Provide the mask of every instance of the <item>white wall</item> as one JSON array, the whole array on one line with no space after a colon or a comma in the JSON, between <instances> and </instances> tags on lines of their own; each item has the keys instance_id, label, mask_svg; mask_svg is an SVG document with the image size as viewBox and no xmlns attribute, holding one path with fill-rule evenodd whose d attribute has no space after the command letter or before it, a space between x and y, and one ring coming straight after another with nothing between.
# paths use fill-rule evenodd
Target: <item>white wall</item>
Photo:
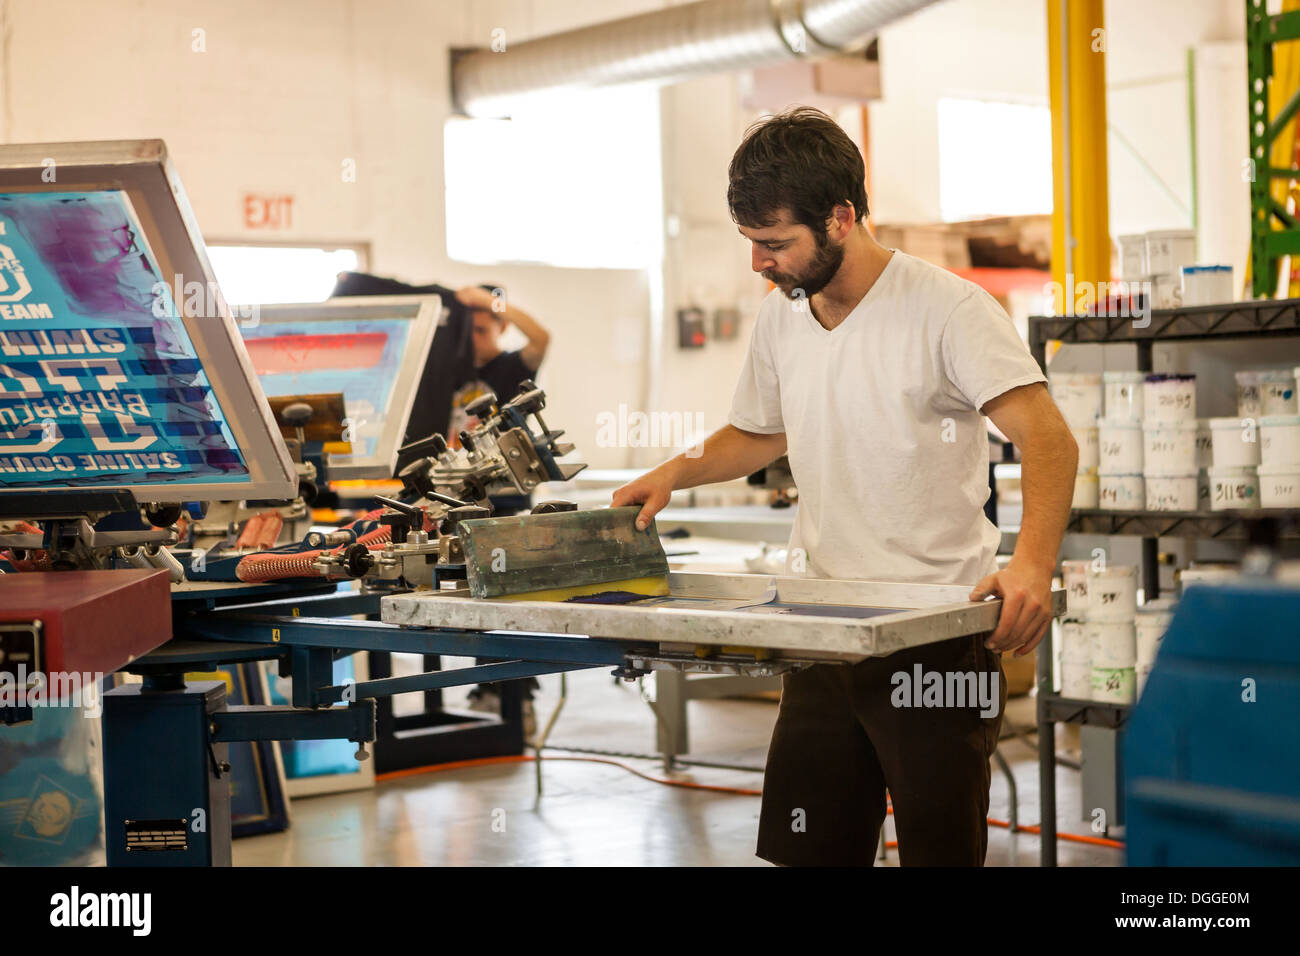
<instances>
[{"instance_id":1,"label":"white wall","mask_svg":"<svg viewBox=\"0 0 1300 956\"><path fill-rule=\"evenodd\" d=\"M427 276L443 259L441 124L446 111L448 76L429 48L463 32L462 3L421 4L394 0L294 0L272 4L240 0L220 4L163 0L89 4L72 0L7 0L10 60L4 65L11 107L4 129L9 142L160 138L167 142L205 236L210 239L363 240L371 243L375 266L395 274ZM245 192L294 195L293 228L272 232L244 228L242 198ZM356 183L343 181L343 160L356 160ZM193 52L193 30L202 30L206 52Z\"/></svg>"},{"instance_id":2,"label":"white wall","mask_svg":"<svg viewBox=\"0 0 1300 956\"><path fill-rule=\"evenodd\" d=\"M874 221L882 223L940 222L937 101L946 96L1047 105L1046 0L945 0L885 28L879 39L883 99L869 105L871 204ZM971 143L971 149L999 149L997 142Z\"/></svg>"},{"instance_id":3,"label":"white wall","mask_svg":"<svg viewBox=\"0 0 1300 956\"><path fill-rule=\"evenodd\" d=\"M1244 40L1197 43L1195 73L1198 222L1198 256L1202 262L1233 265L1237 296L1245 295L1245 277L1250 245L1249 180L1243 176L1243 162L1249 154L1246 63Z\"/></svg>"},{"instance_id":4,"label":"white wall","mask_svg":"<svg viewBox=\"0 0 1300 956\"><path fill-rule=\"evenodd\" d=\"M559 269L534 265L503 264L499 266L459 267L464 275L505 283L513 300L543 322L554 336L540 379L554 412L547 417L548 425L565 429L592 467L621 468L657 460L650 450L599 446L597 422L602 412L617 415L620 403L633 410L653 411L657 407L647 402L653 372L652 325L661 314L654 304L662 299L662 270ZM663 0L606 0L599 4L550 0L465 0L468 29L461 43L466 46L488 46L494 30L503 30L507 45L527 39L668 6ZM591 224L594 229L618 229L617 202L611 204L609 220Z\"/></svg>"},{"instance_id":5,"label":"white wall","mask_svg":"<svg viewBox=\"0 0 1300 956\"><path fill-rule=\"evenodd\" d=\"M1246 155L1244 44L1244 4L1236 0L1143 0L1142 4L1112 0L1106 4L1107 58L1111 234L1117 235L1154 229L1189 228L1192 224L1191 167L1192 148L1188 99L1188 50L1206 42L1223 41L1242 53L1239 78L1235 73L1230 54L1206 61L1200 71L1197 124L1198 146L1208 154L1218 146L1240 146L1240 158ZM1214 165L1206 154L1200 176L1210 175L1210 189L1201 188L1202 216L1214 224L1233 218L1249 223L1249 196L1232 188L1232 183L1214 183ZM1241 104L1239 117L1229 108L1234 99Z\"/></svg>"},{"instance_id":6,"label":"white wall","mask_svg":"<svg viewBox=\"0 0 1300 956\"><path fill-rule=\"evenodd\" d=\"M677 225L665 238L665 331L659 352L661 364L650 406L699 416L709 432L725 424L734 386L742 366L757 306L766 292L765 282L751 271L749 245L738 233L726 203L728 165L747 125L754 117L741 107L736 75L695 79L665 89L663 99L665 210ZM715 307L738 307L742 317L736 338L726 342L710 338L703 349L679 349L676 310L691 306L704 308L711 318ZM642 451L637 464L648 464L669 456L666 449Z\"/></svg>"}]
</instances>

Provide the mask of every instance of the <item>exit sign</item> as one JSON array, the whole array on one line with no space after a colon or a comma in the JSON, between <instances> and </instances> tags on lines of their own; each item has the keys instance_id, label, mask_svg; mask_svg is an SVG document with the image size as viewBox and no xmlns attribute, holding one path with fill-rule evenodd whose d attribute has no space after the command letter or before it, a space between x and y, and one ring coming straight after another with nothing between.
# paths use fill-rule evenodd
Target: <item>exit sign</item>
<instances>
[{"instance_id":1,"label":"exit sign","mask_svg":"<svg viewBox=\"0 0 1300 956\"><path fill-rule=\"evenodd\" d=\"M293 195L265 195L249 193L243 196L243 217L245 227L251 229L264 229L279 230L292 228Z\"/></svg>"}]
</instances>

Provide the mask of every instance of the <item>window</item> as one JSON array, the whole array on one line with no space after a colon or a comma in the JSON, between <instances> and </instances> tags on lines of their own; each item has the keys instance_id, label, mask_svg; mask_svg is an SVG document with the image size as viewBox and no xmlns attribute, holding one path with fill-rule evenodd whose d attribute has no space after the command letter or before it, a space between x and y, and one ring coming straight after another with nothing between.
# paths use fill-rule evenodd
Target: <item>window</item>
<instances>
[{"instance_id":1,"label":"window","mask_svg":"<svg viewBox=\"0 0 1300 956\"><path fill-rule=\"evenodd\" d=\"M329 297L339 272L357 271L362 265L362 251L354 247L299 247L264 245L209 245L207 249L217 282L226 301L232 304L298 303L323 301Z\"/></svg>"},{"instance_id":2,"label":"window","mask_svg":"<svg viewBox=\"0 0 1300 956\"><path fill-rule=\"evenodd\" d=\"M947 98L938 100L940 207L942 219L949 222L996 216L1051 213L1053 204L1050 110L1044 106Z\"/></svg>"},{"instance_id":3,"label":"window","mask_svg":"<svg viewBox=\"0 0 1300 956\"><path fill-rule=\"evenodd\" d=\"M660 257L662 243L661 150L658 89L652 86L638 85L535 98L510 120L452 119L446 123L444 141L447 247L451 259L473 263L532 262L582 268L647 268Z\"/></svg>"}]
</instances>

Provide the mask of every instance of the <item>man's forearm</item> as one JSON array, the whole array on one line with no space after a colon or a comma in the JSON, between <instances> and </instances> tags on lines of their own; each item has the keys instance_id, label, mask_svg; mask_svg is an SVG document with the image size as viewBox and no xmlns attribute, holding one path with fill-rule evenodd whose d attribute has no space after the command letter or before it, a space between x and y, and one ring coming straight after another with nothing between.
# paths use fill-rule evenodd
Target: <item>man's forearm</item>
<instances>
[{"instance_id":1,"label":"man's forearm","mask_svg":"<svg viewBox=\"0 0 1300 956\"><path fill-rule=\"evenodd\" d=\"M504 313L505 318L522 332L532 347L543 351L549 342L549 333L532 317L520 309L511 305L507 307Z\"/></svg>"},{"instance_id":2,"label":"man's forearm","mask_svg":"<svg viewBox=\"0 0 1300 956\"><path fill-rule=\"evenodd\" d=\"M1028 562L1041 567L1054 566L1067 527L1077 469L1078 449L1067 431L1052 433L1022 448L1021 478L1023 514L1014 554L1015 559Z\"/></svg>"},{"instance_id":3,"label":"man's forearm","mask_svg":"<svg viewBox=\"0 0 1300 956\"><path fill-rule=\"evenodd\" d=\"M692 448L657 467L655 471L671 475L673 489L677 490L744 477L758 470L786 452L785 434L768 435L746 432L726 424L706 439L702 447Z\"/></svg>"}]
</instances>

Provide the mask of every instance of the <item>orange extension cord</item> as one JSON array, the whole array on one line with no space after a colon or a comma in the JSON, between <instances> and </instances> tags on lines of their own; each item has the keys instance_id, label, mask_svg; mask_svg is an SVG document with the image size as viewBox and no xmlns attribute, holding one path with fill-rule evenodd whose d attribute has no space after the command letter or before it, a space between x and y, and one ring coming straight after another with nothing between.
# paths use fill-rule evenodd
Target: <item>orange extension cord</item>
<instances>
[{"instance_id":1,"label":"orange extension cord","mask_svg":"<svg viewBox=\"0 0 1300 956\"><path fill-rule=\"evenodd\" d=\"M547 756L543 761L591 762L615 766L650 782L673 787L748 796L761 796L761 790L701 784L652 776L618 761L606 758L583 756ZM375 776L376 783L429 773L503 764L534 762L539 758L529 755L514 755L473 759L389 772ZM1123 849L1124 842L1099 837L1057 832L1058 840ZM1037 825L1019 825L1014 831L1040 835L1042 829ZM989 817L987 821L990 825L1010 829L1010 822ZM887 841L886 848L897 848L897 841ZM892 815L892 805L886 811Z\"/></svg>"}]
</instances>

